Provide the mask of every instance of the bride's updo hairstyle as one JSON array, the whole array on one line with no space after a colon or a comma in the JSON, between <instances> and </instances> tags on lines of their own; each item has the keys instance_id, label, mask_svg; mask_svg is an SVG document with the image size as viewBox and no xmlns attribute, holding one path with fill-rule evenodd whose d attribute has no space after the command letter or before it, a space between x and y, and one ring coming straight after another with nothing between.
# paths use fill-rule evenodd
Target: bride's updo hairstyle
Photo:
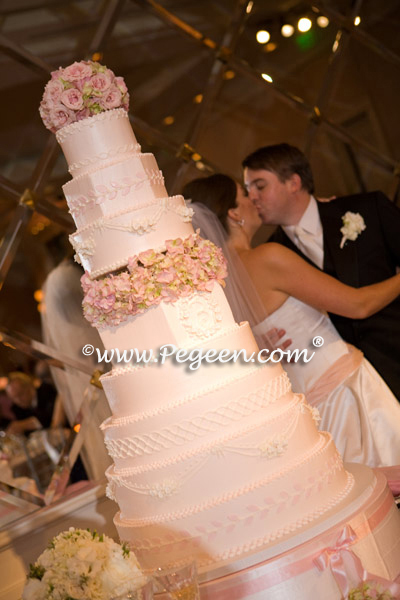
<instances>
[{"instance_id":1,"label":"bride's updo hairstyle","mask_svg":"<svg viewBox=\"0 0 400 600\"><path fill-rule=\"evenodd\" d=\"M237 186L234 180L229 176L222 174L214 174L207 177L194 179L185 185L181 192L185 199L190 200L194 203L201 203L208 207L218 218L227 233L228 229L227 221L229 209L236 207Z\"/></svg>"}]
</instances>

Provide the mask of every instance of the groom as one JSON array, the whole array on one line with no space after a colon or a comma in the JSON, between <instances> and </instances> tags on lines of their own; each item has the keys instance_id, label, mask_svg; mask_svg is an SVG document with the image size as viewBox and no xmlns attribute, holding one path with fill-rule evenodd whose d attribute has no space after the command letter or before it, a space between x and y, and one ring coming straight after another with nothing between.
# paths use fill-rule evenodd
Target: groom
<instances>
[{"instance_id":1,"label":"groom","mask_svg":"<svg viewBox=\"0 0 400 600\"><path fill-rule=\"evenodd\" d=\"M260 148L245 158L242 164L244 168L244 181L250 198L254 203L264 224L281 225L269 240L285 245L319 268L350 286L359 287L378 282L395 274L400 262L400 210L381 192L366 193L336 198L329 202L317 202L313 196L314 188L312 171L307 159L298 148L283 143ZM400 297L373 316L360 320L355 320L331 314L330 318L343 338L360 349L381 375L400 401Z\"/></svg>"}]
</instances>

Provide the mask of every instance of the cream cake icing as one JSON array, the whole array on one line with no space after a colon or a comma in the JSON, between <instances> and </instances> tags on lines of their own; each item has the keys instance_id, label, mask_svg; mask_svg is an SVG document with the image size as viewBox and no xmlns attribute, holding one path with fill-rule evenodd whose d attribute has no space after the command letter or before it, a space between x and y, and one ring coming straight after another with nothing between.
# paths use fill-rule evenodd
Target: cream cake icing
<instances>
[{"instance_id":1,"label":"cream cake icing","mask_svg":"<svg viewBox=\"0 0 400 600\"><path fill-rule=\"evenodd\" d=\"M103 425L106 443L115 465L108 470L109 493L121 507L114 520L121 538L128 542L144 566L152 568L178 563L192 554L203 567L221 559L238 558L242 553L257 549L312 522L346 497L352 486L352 476L346 472L330 435L316 429L317 414L302 397L292 393L288 379L280 364L261 365L237 361L225 364L208 364L192 371L171 361L164 364L114 365L111 372L101 378L113 415ZM66 126L56 132L74 179L64 187L68 203L78 228L71 240L84 266L93 280L125 266L131 256L146 250L165 250L166 239L186 238L194 232L181 198L167 198L155 160L140 152L125 110L114 109ZM180 348L258 350L248 323L236 325L221 288L215 283L206 291L193 291L171 302L164 301L112 326L104 324L98 330L107 349L157 348L164 344L174 344Z\"/></svg>"}]
</instances>

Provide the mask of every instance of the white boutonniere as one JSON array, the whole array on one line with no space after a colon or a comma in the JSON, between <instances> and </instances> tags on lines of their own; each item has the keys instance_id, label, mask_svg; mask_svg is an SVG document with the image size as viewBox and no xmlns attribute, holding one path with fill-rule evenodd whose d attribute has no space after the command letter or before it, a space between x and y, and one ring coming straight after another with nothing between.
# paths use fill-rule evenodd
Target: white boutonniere
<instances>
[{"instance_id":1,"label":"white boutonniere","mask_svg":"<svg viewBox=\"0 0 400 600\"><path fill-rule=\"evenodd\" d=\"M363 217L359 213L355 213L348 211L342 217L343 226L340 230L343 235L340 245L341 250L343 248L347 240L355 241L361 232L365 230L366 226Z\"/></svg>"}]
</instances>

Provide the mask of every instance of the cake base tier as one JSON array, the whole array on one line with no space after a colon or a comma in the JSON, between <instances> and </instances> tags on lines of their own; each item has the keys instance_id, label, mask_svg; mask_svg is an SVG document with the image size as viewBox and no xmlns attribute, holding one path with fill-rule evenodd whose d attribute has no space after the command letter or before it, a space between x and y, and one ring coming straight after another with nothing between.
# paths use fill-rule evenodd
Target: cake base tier
<instances>
[{"instance_id":1,"label":"cake base tier","mask_svg":"<svg viewBox=\"0 0 400 600\"><path fill-rule=\"evenodd\" d=\"M355 477L355 485L351 493L334 512L314 523L312 527L306 527L298 533L264 547L262 551L244 556L234 562L220 563L199 571L201 600L280 600L284 598L295 598L299 600L308 600L313 597L328 600L340 600L344 595L339 587L340 581L335 579L329 558L325 569L320 570L315 562L318 557L333 555L343 562L341 566L345 575L342 584L351 589L360 585L363 578L372 581L381 578L388 582L394 582L400 575L400 515L387 484L385 476L362 465L351 464L345 466ZM358 558L362 565L361 571L354 567ZM164 600L164 594L157 594L156 599ZM381 583L382 589L386 589L390 584Z\"/></svg>"}]
</instances>

